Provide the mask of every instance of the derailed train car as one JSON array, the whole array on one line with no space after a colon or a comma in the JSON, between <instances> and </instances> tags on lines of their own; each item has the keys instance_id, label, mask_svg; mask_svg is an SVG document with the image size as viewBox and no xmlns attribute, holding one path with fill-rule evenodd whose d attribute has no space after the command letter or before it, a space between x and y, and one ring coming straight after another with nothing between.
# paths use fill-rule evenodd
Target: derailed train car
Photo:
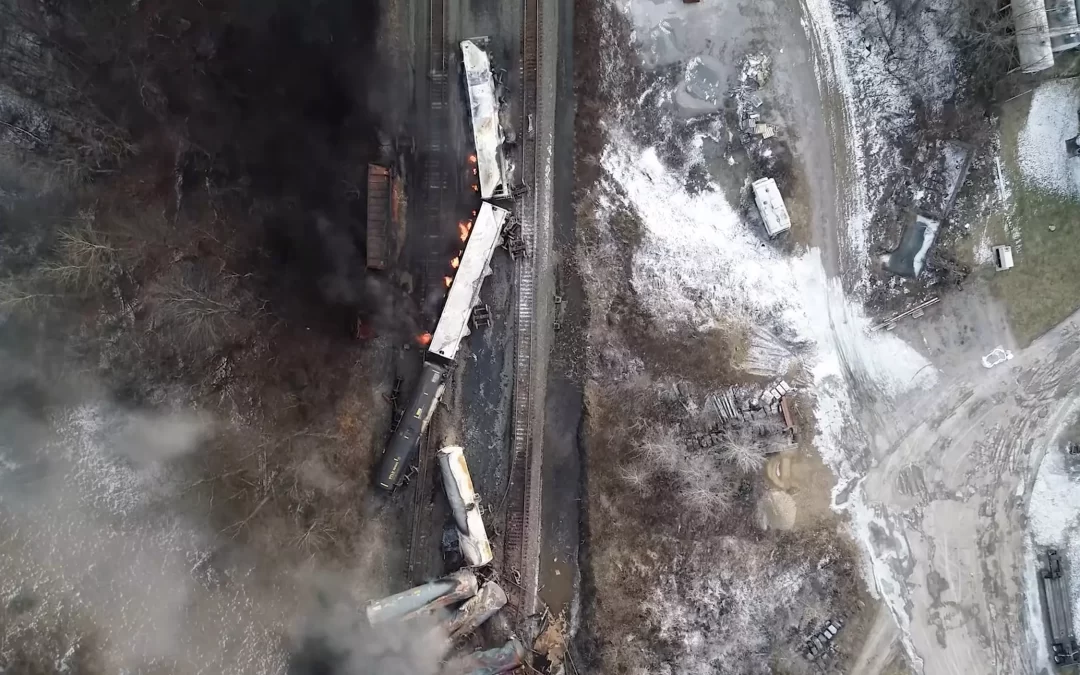
<instances>
[{"instance_id":1,"label":"derailed train car","mask_svg":"<svg viewBox=\"0 0 1080 675\"><path fill-rule=\"evenodd\" d=\"M502 229L511 214L506 210L484 201L471 229L437 326L432 336L420 381L410 398L406 413L392 434L376 474L376 485L390 491L399 485L419 446L420 437L425 432L444 389L448 372L455 360L462 341L469 333L469 322L473 309L477 304L484 279L491 273L490 260L501 239Z\"/></svg>"},{"instance_id":2,"label":"derailed train car","mask_svg":"<svg viewBox=\"0 0 1080 675\"><path fill-rule=\"evenodd\" d=\"M461 551L466 563L471 567L478 567L486 565L493 559L493 553L480 510L480 505L465 458L463 448L459 446L450 446L439 450L439 460L442 473L444 486L454 519Z\"/></svg>"},{"instance_id":3,"label":"derailed train car","mask_svg":"<svg viewBox=\"0 0 1080 675\"><path fill-rule=\"evenodd\" d=\"M477 38L460 42L461 52L470 107L470 114L478 173L478 191L483 199L504 199L510 197L506 155L503 151L504 137L500 123L499 100L491 68L490 58L482 46L484 39Z\"/></svg>"},{"instance_id":4,"label":"derailed train car","mask_svg":"<svg viewBox=\"0 0 1080 675\"><path fill-rule=\"evenodd\" d=\"M408 465L419 446L420 437L425 432L445 387L447 366L429 361L424 363L419 383L414 390L404 416L392 434L381 461L376 478L377 484L384 489L390 490L400 484Z\"/></svg>"},{"instance_id":5,"label":"derailed train car","mask_svg":"<svg viewBox=\"0 0 1080 675\"><path fill-rule=\"evenodd\" d=\"M469 322L484 280L490 273L490 260L501 239L503 229L510 215L509 211L484 201L477 213L436 328L432 335L420 381L413 393L404 416L392 433L376 474L376 485L391 491L400 484L417 450L444 389L447 376L455 361L461 342L469 333ZM468 92L476 155L480 197L484 199L509 197L506 162L502 147L504 141L499 119L499 101L488 55L481 46L482 40L464 40L460 45Z\"/></svg>"}]
</instances>

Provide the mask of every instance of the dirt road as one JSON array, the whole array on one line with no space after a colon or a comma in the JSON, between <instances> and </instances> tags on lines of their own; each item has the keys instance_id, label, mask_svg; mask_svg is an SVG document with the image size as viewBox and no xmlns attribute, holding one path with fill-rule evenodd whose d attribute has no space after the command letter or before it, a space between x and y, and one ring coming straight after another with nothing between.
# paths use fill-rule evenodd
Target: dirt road
<instances>
[{"instance_id":1,"label":"dirt road","mask_svg":"<svg viewBox=\"0 0 1080 675\"><path fill-rule=\"evenodd\" d=\"M975 663L982 672L1021 674L1038 672L1026 634L1023 578L1027 572L1024 554L1026 505L1035 472L1078 395L1080 312L1007 362L987 371L975 359L963 374L953 360L951 377L943 377L940 386L891 404L881 402L864 405L861 422L869 441L869 467L859 487L872 514L868 524L873 556L888 573L877 579L914 651L916 671L936 675L970 673ZM855 672L876 672L869 658ZM935 331L934 322L926 322L925 332ZM948 315L937 318L937 323L949 321Z\"/></svg>"}]
</instances>

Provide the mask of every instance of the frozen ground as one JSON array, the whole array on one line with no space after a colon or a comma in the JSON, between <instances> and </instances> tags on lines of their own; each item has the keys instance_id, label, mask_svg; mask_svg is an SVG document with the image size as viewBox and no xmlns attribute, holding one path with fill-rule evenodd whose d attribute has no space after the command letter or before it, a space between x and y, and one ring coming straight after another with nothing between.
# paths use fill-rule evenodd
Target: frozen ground
<instances>
[{"instance_id":1,"label":"frozen ground","mask_svg":"<svg viewBox=\"0 0 1080 675\"><path fill-rule=\"evenodd\" d=\"M1024 180L1033 186L1064 196L1080 196L1080 160L1067 154L1065 140L1075 138L1080 130L1080 79L1043 82L1034 92L1026 124L1020 134L1018 148L1018 162Z\"/></svg>"},{"instance_id":2,"label":"frozen ground","mask_svg":"<svg viewBox=\"0 0 1080 675\"><path fill-rule=\"evenodd\" d=\"M1068 570L1074 617L1080 616L1080 553L1080 473L1076 464L1067 465L1064 447L1067 440L1075 440L1069 429L1075 430L1080 412L1080 399L1074 398L1060 417L1060 423L1053 429L1043 450L1045 454L1039 467L1031 491L1027 514L1029 524L1030 540L1025 542L1026 566L1024 576L1027 599L1029 639L1034 645L1037 663L1047 664L1049 660L1037 570L1045 564L1040 558L1047 548L1054 548L1063 552L1069 565Z\"/></svg>"},{"instance_id":3,"label":"frozen ground","mask_svg":"<svg viewBox=\"0 0 1080 675\"><path fill-rule=\"evenodd\" d=\"M976 367L931 391L911 396L900 407L867 406L860 415L865 429L876 429L871 438L871 465L861 485L871 514L870 541L875 557L894 550L899 582L898 593L906 609L898 613L926 673L965 673L976 658L992 672L1031 673L1044 666L1028 637L1039 635L1041 623L1032 627L1022 581L1032 572L1025 550L1024 505L1037 465L1075 409L1078 393L1076 378L1080 365L1076 347L1078 328L1076 316L992 371Z\"/></svg>"},{"instance_id":4,"label":"frozen ground","mask_svg":"<svg viewBox=\"0 0 1080 675\"><path fill-rule=\"evenodd\" d=\"M892 408L901 397L931 390L939 375L928 359L892 333L870 331L873 321L864 315L860 304L845 295L838 280L828 278L816 248L791 259L762 244L760 238L735 214L717 189L690 196L657 160L653 150L637 148L625 137L611 144L602 162L625 202L618 205L638 214L649 232L635 259L634 285L646 306L652 307L673 323L690 320L702 327L738 318L757 327L750 355L757 372L783 373L796 358L808 370L817 405L817 448L839 477L836 498L852 512L857 535L870 542L880 529L876 514L857 485L867 460L861 452L850 452L867 441L849 422L864 401L875 401L884 408ZM896 564L909 555L905 546L877 550L867 571L898 618L904 611L903 587L907 580Z\"/></svg>"}]
</instances>

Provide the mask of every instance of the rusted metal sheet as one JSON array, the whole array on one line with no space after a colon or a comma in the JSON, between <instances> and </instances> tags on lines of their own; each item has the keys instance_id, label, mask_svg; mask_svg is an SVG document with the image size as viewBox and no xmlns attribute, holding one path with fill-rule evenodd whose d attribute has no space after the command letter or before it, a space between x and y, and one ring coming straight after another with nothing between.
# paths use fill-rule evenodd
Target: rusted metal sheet
<instances>
[{"instance_id":1,"label":"rusted metal sheet","mask_svg":"<svg viewBox=\"0 0 1080 675\"><path fill-rule=\"evenodd\" d=\"M385 598L370 602L365 609L369 623L374 624L397 620L435 611L474 596L478 589L478 581L472 570L464 569L439 579Z\"/></svg>"},{"instance_id":2,"label":"rusted metal sheet","mask_svg":"<svg viewBox=\"0 0 1080 675\"><path fill-rule=\"evenodd\" d=\"M507 597L505 592L496 582L488 582L482 586L477 594L465 602L453 615L446 626L447 633L451 639L456 639L466 636L471 633L493 616L507 603Z\"/></svg>"},{"instance_id":3,"label":"rusted metal sheet","mask_svg":"<svg viewBox=\"0 0 1080 675\"><path fill-rule=\"evenodd\" d=\"M780 398L780 408L786 430L790 432L795 432L795 423L790 404L790 397L786 395Z\"/></svg>"},{"instance_id":4,"label":"rusted metal sheet","mask_svg":"<svg viewBox=\"0 0 1080 675\"><path fill-rule=\"evenodd\" d=\"M512 639L502 647L478 652L452 660L443 671L443 675L495 675L508 672L523 665L526 653L524 646L516 640Z\"/></svg>"},{"instance_id":5,"label":"rusted metal sheet","mask_svg":"<svg viewBox=\"0 0 1080 675\"><path fill-rule=\"evenodd\" d=\"M366 234L367 268L382 270L388 265L390 252L390 228L392 212L392 178L390 169L374 164L369 164L367 184L367 230Z\"/></svg>"},{"instance_id":6,"label":"rusted metal sheet","mask_svg":"<svg viewBox=\"0 0 1080 675\"><path fill-rule=\"evenodd\" d=\"M480 511L478 498L475 492L463 450L460 446L450 446L439 450L439 460L442 471L444 488L446 492L456 524L462 554L469 566L478 567L490 563L493 557L493 552Z\"/></svg>"}]
</instances>

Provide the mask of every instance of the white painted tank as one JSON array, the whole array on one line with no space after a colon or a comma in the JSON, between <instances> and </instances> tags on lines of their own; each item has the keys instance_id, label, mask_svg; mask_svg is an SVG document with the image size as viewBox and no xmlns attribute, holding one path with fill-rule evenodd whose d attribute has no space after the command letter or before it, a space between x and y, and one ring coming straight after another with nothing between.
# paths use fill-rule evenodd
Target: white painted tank
<instances>
[{"instance_id":1,"label":"white painted tank","mask_svg":"<svg viewBox=\"0 0 1080 675\"><path fill-rule=\"evenodd\" d=\"M490 272L490 260L500 241L503 226L510 214L507 210L483 202L469 232L464 251L453 279L440 318L428 347L429 352L451 361L455 359L461 342L469 333L469 322L473 308L478 304L480 291L483 281Z\"/></svg>"},{"instance_id":2,"label":"white painted tank","mask_svg":"<svg viewBox=\"0 0 1080 675\"><path fill-rule=\"evenodd\" d=\"M442 471L444 486L456 524L461 551L468 566L479 567L490 563L493 557L492 549L480 511L478 498L475 492L462 446L450 446L439 450L439 460Z\"/></svg>"},{"instance_id":3,"label":"white painted tank","mask_svg":"<svg viewBox=\"0 0 1080 675\"><path fill-rule=\"evenodd\" d=\"M484 199L507 197L509 193L507 182L504 178L505 162L501 149L503 139L499 121L498 102L488 54L471 39L460 42L470 105L470 115L473 129L480 196Z\"/></svg>"}]
</instances>

